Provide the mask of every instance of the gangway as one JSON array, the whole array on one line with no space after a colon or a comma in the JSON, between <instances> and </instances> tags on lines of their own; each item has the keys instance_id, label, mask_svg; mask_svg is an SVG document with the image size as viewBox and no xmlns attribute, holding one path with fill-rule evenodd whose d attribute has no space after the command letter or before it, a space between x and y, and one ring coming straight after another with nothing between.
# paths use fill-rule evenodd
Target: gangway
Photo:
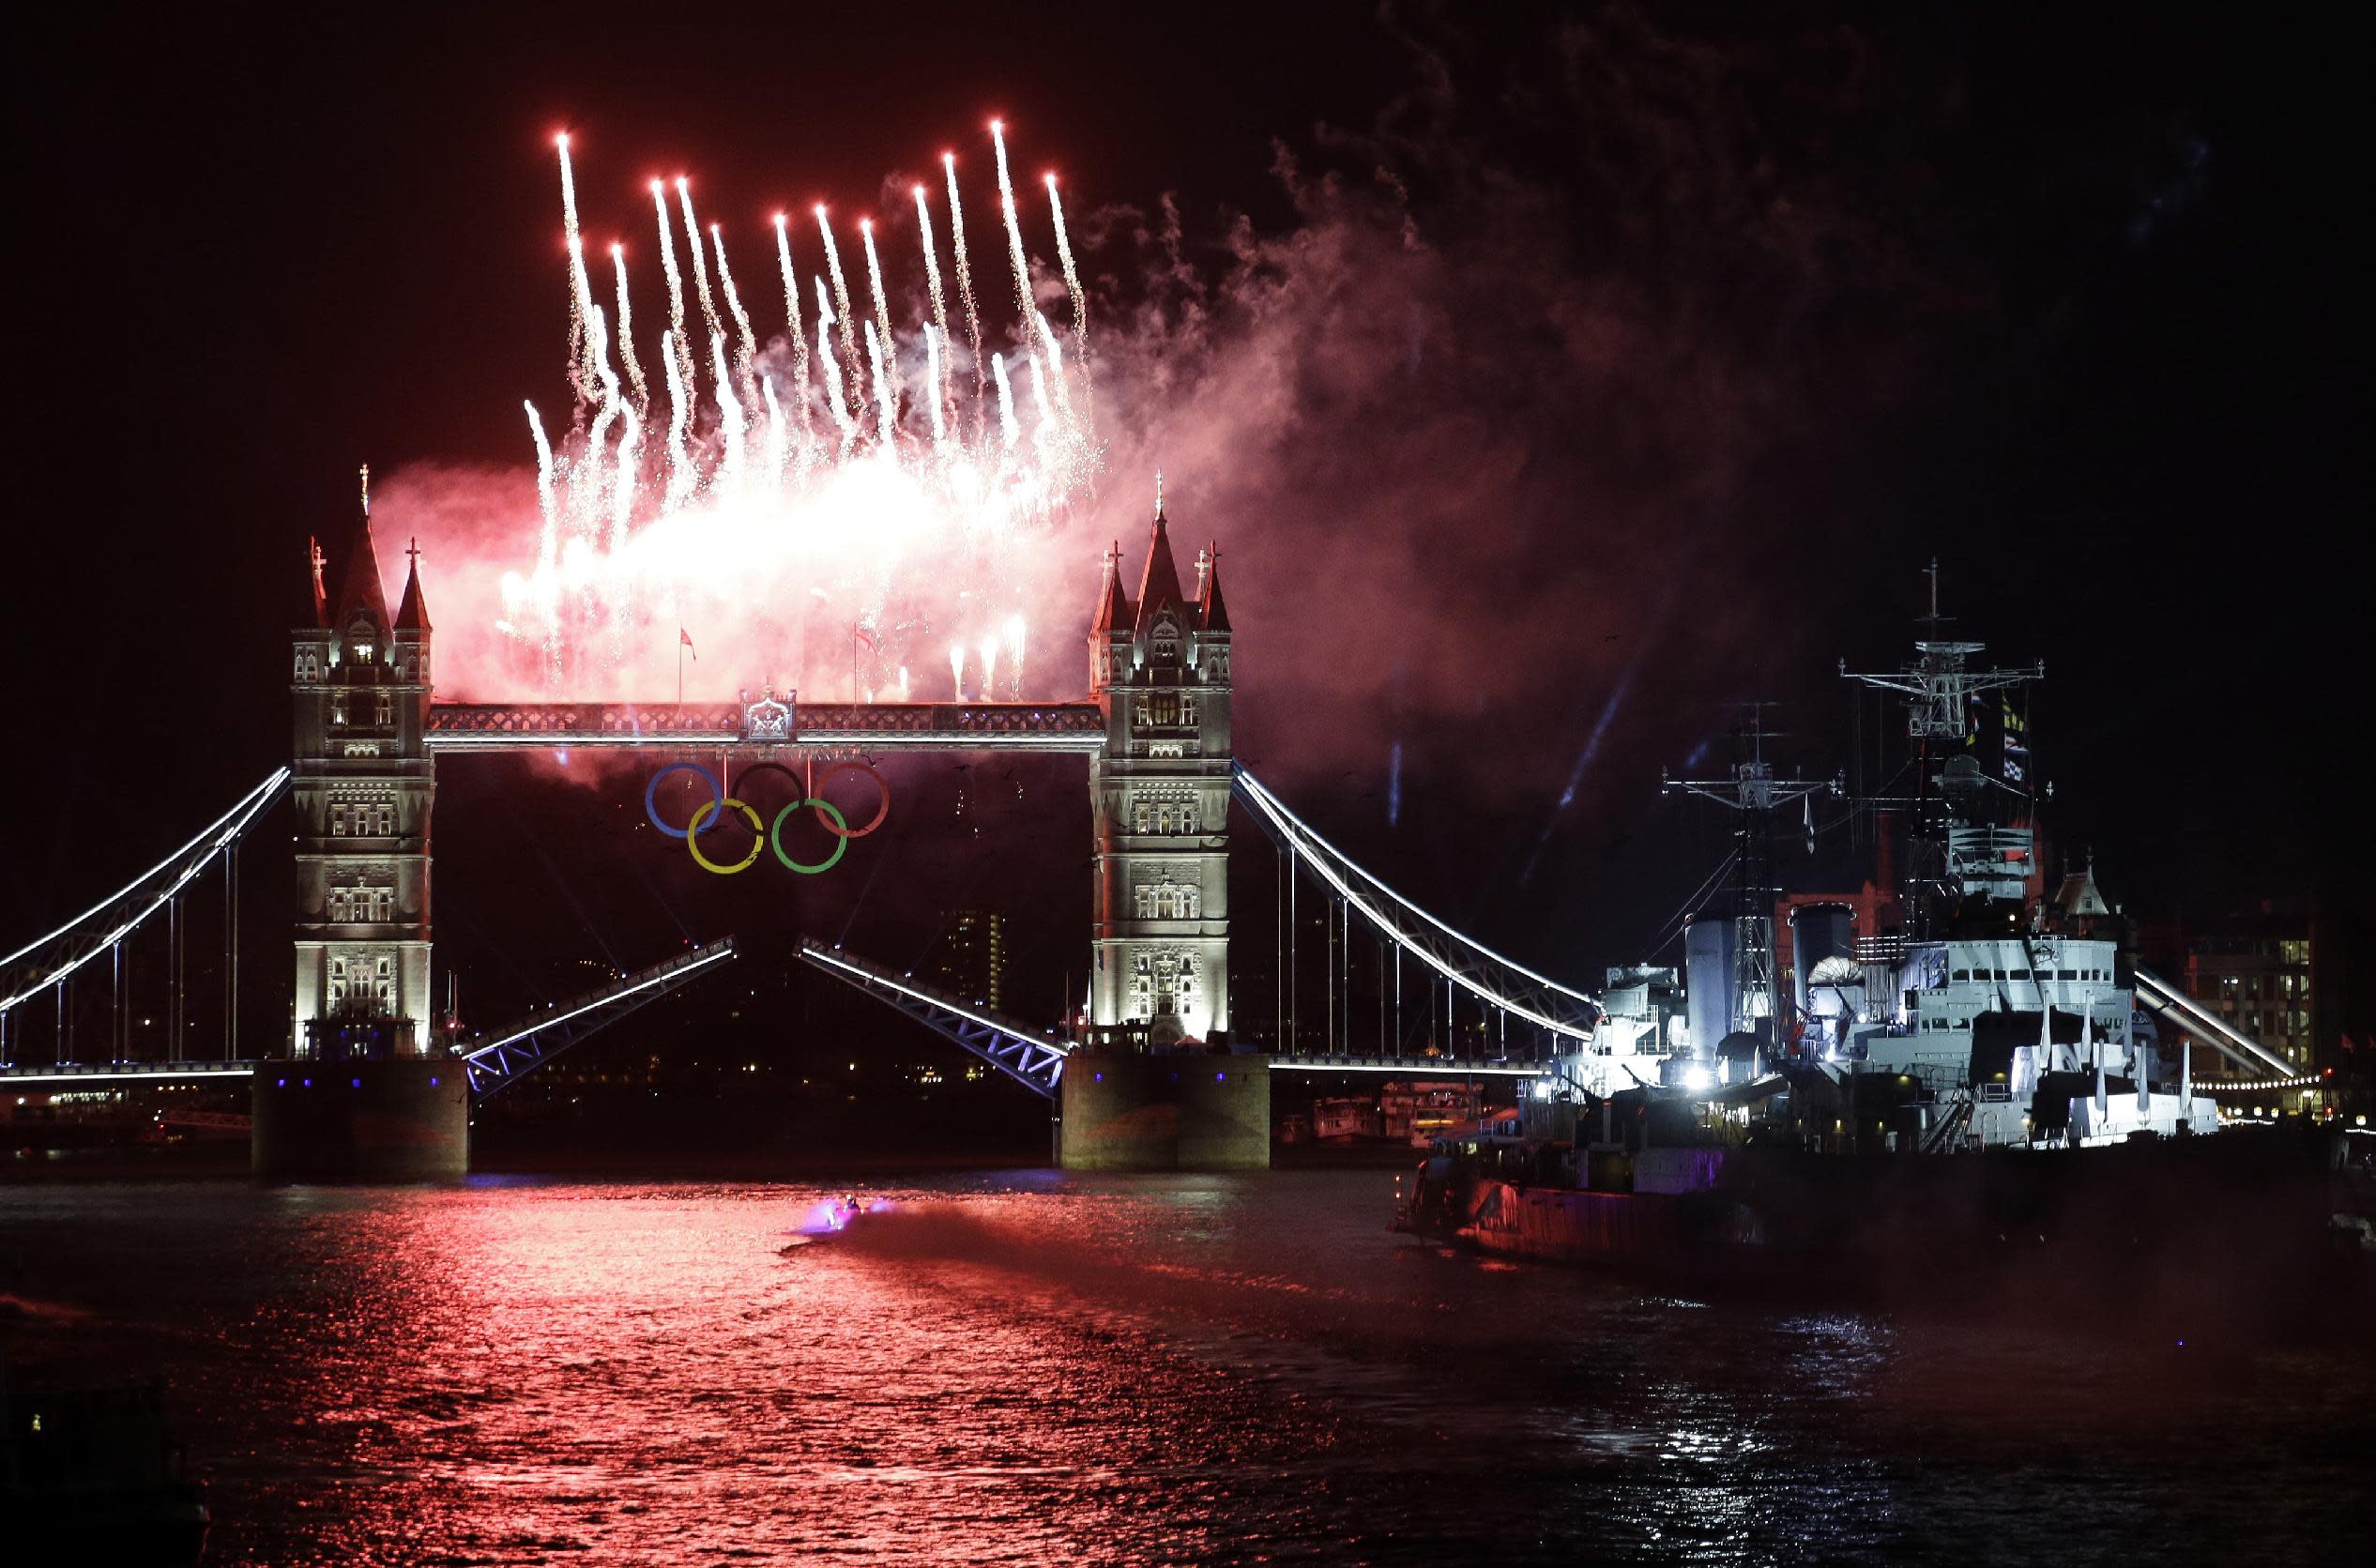
<instances>
[{"instance_id":1,"label":"gangway","mask_svg":"<svg viewBox=\"0 0 2376 1568\"><path fill-rule=\"evenodd\" d=\"M1556 982L1483 945L1406 899L1317 832L1245 769L1233 772L1233 791L1273 844L1319 878L1333 895L1362 914L1384 939L1484 1003L1566 1042L1589 1042L1604 1012L1595 997Z\"/></svg>"},{"instance_id":2,"label":"gangway","mask_svg":"<svg viewBox=\"0 0 2376 1568\"><path fill-rule=\"evenodd\" d=\"M1065 1058L1074 1043L1047 1029L1036 1029L1022 1021L916 982L912 976L853 956L837 948L804 938L799 955L803 962L889 1004L1044 1098L1056 1098Z\"/></svg>"},{"instance_id":3,"label":"gangway","mask_svg":"<svg viewBox=\"0 0 2376 1568\"><path fill-rule=\"evenodd\" d=\"M454 1053L462 1059L473 1099L483 1099L574 1044L690 982L707 970L736 956L732 938L703 945L666 962L625 976L609 985L495 1033L497 1037L483 1043L463 1043Z\"/></svg>"}]
</instances>

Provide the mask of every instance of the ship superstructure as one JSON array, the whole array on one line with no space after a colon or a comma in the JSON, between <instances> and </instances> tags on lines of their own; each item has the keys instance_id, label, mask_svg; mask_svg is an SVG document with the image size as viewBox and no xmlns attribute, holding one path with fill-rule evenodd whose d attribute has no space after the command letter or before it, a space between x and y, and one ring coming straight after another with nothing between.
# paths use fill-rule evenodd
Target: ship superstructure
<instances>
[{"instance_id":1,"label":"ship superstructure","mask_svg":"<svg viewBox=\"0 0 2376 1568\"><path fill-rule=\"evenodd\" d=\"M2044 669L1986 666L1984 644L1943 636L1933 563L1930 608L1911 662L1888 672L1840 672L1845 678L1903 696L1914 794L1887 803L1909 814L1907 875L1896 904L1903 930L1865 942L1856 982L1835 970L1832 1007L1810 1018L1801 1037L1801 1061L1847 1089L1844 1102L1870 1104L1849 1080L1875 1073L1905 1082L1921 1115L1883 1118L1883 1134L1911 1135L1927 1149L2048 1143L2081 1145L2120 1141L2134 1133L2214 1132L2216 1106L2193 1092L2186 1046L2165 1052L2150 1015L2141 1010L2118 941L2118 914L2097 889L2092 865L2066 877L2051 898L2045 893L2036 823L2042 799L2031 754L2027 690Z\"/></svg>"}]
</instances>

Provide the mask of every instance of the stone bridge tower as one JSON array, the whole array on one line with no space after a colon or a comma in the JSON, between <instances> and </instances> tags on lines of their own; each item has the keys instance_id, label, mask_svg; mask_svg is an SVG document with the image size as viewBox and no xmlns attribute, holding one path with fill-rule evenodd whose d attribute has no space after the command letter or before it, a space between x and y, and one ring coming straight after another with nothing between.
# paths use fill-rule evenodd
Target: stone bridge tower
<instances>
[{"instance_id":1,"label":"stone bridge tower","mask_svg":"<svg viewBox=\"0 0 2376 1568\"><path fill-rule=\"evenodd\" d=\"M287 1044L260 1062L252 1079L251 1164L256 1174L272 1179L402 1180L459 1178L467 1168L467 1076L432 1036L430 829L434 776L423 737L431 698L431 633L415 552L397 614L388 615L371 536L367 490L346 547L335 600L324 590L322 552L312 548L312 613L292 635L294 859L297 883L292 1028Z\"/></svg>"},{"instance_id":2,"label":"stone bridge tower","mask_svg":"<svg viewBox=\"0 0 2376 1568\"><path fill-rule=\"evenodd\" d=\"M319 548L313 552L313 621L293 634L294 758L297 891L294 1006L289 1054L296 1058L426 1057L431 1047L430 826L434 777L423 737L431 693L431 634L415 553L398 612L388 614L371 532L367 499L348 541L335 600L324 593Z\"/></svg>"},{"instance_id":3,"label":"stone bridge tower","mask_svg":"<svg viewBox=\"0 0 2376 1568\"><path fill-rule=\"evenodd\" d=\"M1134 1034L1142 1028L1150 1044L1224 1039L1230 1025L1226 831L1231 791L1231 632L1212 551L1199 552L1193 591L1183 588L1174 559L1159 485L1150 542L1135 602L1122 593L1119 551L1108 556L1099 609L1089 636L1092 696L1106 709L1107 741L1090 774L1095 883L1089 1020L1092 1029Z\"/></svg>"}]
</instances>

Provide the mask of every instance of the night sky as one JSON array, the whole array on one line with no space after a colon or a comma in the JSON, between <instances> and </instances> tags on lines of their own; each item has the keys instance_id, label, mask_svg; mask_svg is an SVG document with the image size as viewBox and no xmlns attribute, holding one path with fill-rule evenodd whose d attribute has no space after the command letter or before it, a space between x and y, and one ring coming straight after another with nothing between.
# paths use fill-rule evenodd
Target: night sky
<instances>
[{"instance_id":1,"label":"night sky","mask_svg":"<svg viewBox=\"0 0 2376 1568\"><path fill-rule=\"evenodd\" d=\"M752 232L780 205L894 211L905 178L1003 113L1032 167L1060 167L1097 312L1147 450L1199 454L1168 477L1182 533L1221 540L1238 632L1241 753L1326 831L1453 921L1573 981L1635 956L1722 854L1721 823L1657 795L1659 768L1720 769L1734 703L1775 699L1786 770L1851 768L1851 702L1833 671L1904 658L1932 555L1959 632L2049 670L2032 720L2056 851L2094 855L2109 895L2158 919L2257 906L2350 913L2366 857L2335 791L2366 730L2356 646L2363 391L2339 362L2359 321L2345 109L2318 38L2233 8L1998 7L1970 12L1790 5L1463 8L723 8L437 22L422 8L353 8L282 23L231 7L129 18L53 8L9 54L11 550L1 616L20 808L0 826L7 940L46 929L181 839L287 754L286 648L308 534L343 534L358 465L526 467L521 398L561 398L566 297L550 136L572 130L588 209L641 221L644 180L691 171L711 213ZM906 774L891 828L834 880L721 891L626 835L641 779L572 789L504 764L445 767L437 819L439 951L482 997L541 997L579 956L643 963L686 936L847 934L896 961L927 951L944 908L987 899L1019 919L1027 1011L1044 1013L1085 956L1087 815L1074 765L974 763ZM1149 486L1135 445L1102 482L1098 528L1141 549ZM1247 363L1282 368L1262 425L1219 403ZM1847 861L1835 842L1784 874L1836 880ZM1257 850L1238 896L1267 906L1269 851ZM1048 663L1048 695L1076 694L1086 669ZM381 543L391 600L402 580L395 517Z\"/></svg>"}]
</instances>

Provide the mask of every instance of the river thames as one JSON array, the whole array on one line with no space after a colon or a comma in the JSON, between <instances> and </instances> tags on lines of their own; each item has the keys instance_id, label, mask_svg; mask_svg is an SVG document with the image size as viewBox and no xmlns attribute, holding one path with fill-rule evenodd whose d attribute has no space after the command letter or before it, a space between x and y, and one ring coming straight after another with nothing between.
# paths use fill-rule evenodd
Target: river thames
<instances>
[{"instance_id":1,"label":"river thames","mask_svg":"<svg viewBox=\"0 0 2376 1568\"><path fill-rule=\"evenodd\" d=\"M1805 1301L1700 1300L1578 1272L1490 1264L1388 1233L1392 1177L1370 1171L1120 1179L1013 1171L883 1181L854 1190L892 1205L836 1237L793 1238L833 1187L479 1179L459 1189L267 1189L232 1180L0 1188L10 1364L22 1376L160 1377L217 1521L206 1560L240 1564L874 1562L1807 1562L2331 1560L2363 1519L2376 1425L2376 1374L2356 1355L2252 1339L2185 1345L2134 1329L2119 1306L2079 1322L1991 1304L1920 1315Z\"/></svg>"}]
</instances>

